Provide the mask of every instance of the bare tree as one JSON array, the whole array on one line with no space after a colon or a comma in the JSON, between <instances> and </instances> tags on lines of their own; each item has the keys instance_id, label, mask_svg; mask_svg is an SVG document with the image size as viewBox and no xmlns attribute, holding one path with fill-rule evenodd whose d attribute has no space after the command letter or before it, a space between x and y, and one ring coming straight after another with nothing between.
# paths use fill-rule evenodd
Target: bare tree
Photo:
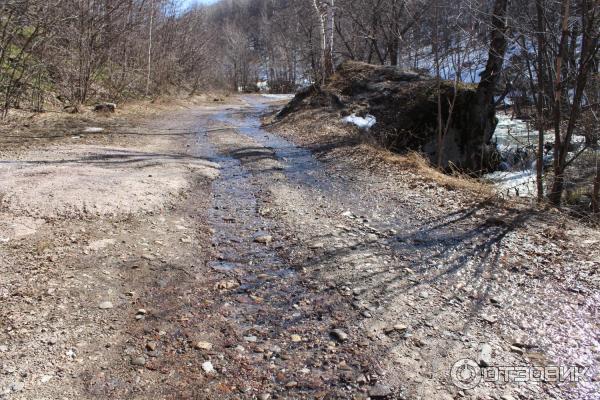
<instances>
[{"instance_id":1,"label":"bare tree","mask_svg":"<svg viewBox=\"0 0 600 400\"><path fill-rule=\"evenodd\" d=\"M313 5L319 18L321 37L321 49L323 70L322 72L324 80L334 73L334 37L335 15L335 0L313 0Z\"/></svg>"}]
</instances>

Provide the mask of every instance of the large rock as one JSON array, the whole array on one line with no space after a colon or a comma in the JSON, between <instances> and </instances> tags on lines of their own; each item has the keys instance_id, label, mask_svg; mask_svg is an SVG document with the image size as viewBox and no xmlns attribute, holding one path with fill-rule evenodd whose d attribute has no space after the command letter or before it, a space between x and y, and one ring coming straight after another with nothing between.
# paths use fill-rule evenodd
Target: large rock
<instances>
[{"instance_id":1,"label":"large rock","mask_svg":"<svg viewBox=\"0 0 600 400\"><path fill-rule=\"evenodd\" d=\"M117 105L114 103L100 103L95 105L93 110L94 112L105 113L113 113L117 110Z\"/></svg>"},{"instance_id":2,"label":"large rock","mask_svg":"<svg viewBox=\"0 0 600 400\"><path fill-rule=\"evenodd\" d=\"M280 118L301 109L318 107L337 112L342 116L353 114L361 116L368 114L375 116L377 122L370 130L370 134L377 138L383 145L395 151L417 150L429 156L433 163L437 162L438 137L437 124L437 81L431 77L417 72L400 70L396 67L373 65L349 61L340 65L337 71L323 87L312 86L300 92L279 114ZM476 86L460 84L455 88L454 82L442 81L441 90L442 117L444 122L448 119L449 109L449 100L455 100L449 131L445 138L442 161L444 167L454 166L467 170L481 170L483 157L483 168L489 168L493 162L494 148L490 143L493 131L477 129L477 125L495 127L497 122L494 115L478 115L476 92ZM472 123L485 118L485 123L477 124Z\"/></svg>"}]
</instances>

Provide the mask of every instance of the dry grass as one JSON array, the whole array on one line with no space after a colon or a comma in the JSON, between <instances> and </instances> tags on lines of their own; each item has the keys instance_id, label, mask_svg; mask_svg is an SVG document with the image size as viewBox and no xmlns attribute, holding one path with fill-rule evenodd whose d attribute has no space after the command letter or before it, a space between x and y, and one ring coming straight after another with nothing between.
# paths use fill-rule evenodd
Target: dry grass
<instances>
[{"instance_id":1,"label":"dry grass","mask_svg":"<svg viewBox=\"0 0 600 400\"><path fill-rule=\"evenodd\" d=\"M434 184L450 191L456 191L469 195L476 202L490 201L496 198L494 187L490 184L464 174L457 173L451 174L444 173L433 166L424 156L417 152L410 152L402 154L395 153L381 146L375 139L352 126L344 124L336 113L330 113L315 109L309 109L298 112L292 113L283 120L270 124L273 130L286 136L297 144L314 149L318 152L320 148L325 147L328 154L320 155L340 160L350 160L356 165L380 174L392 174L397 175L397 179L416 179L428 184ZM329 148L327 144L337 142L346 144Z\"/></svg>"},{"instance_id":2,"label":"dry grass","mask_svg":"<svg viewBox=\"0 0 600 400\"><path fill-rule=\"evenodd\" d=\"M423 155L417 152L411 152L404 154L396 154L386 150L382 150L382 158L388 163L410 171L417 174L425 179L449 190L457 190L466 191L475 195L480 199L484 199L491 198L495 196L492 185L467 175L459 173L447 174L434 167Z\"/></svg>"}]
</instances>

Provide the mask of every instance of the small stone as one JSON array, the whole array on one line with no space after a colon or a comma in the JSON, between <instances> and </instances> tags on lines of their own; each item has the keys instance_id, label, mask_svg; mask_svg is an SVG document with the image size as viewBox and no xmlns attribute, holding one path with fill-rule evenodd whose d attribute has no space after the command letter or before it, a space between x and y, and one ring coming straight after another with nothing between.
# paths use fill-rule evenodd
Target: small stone
<instances>
[{"instance_id":1,"label":"small stone","mask_svg":"<svg viewBox=\"0 0 600 400\"><path fill-rule=\"evenodd\" d=\"M518 353L516 354L523 355L524 353L524 349L520 347L515 346L511 346L510 348L511 352Z\"/></svg>"},{"instance_id":2,"label":"small stone","mask_svg":"<svg viewBox=\"0 0 600 400\"><path fill-rule=\"evenodd\" d=\"M258 341L258 339L257 337L253 335L248 335L250 336L245 336L244 339L247 343L248 342L254 343Z\"/></svg>"},{"instance_id":3,"label":"small stone","mask_svg":"<svg viewBox=\"0 0 600 400\"><path fill-rule=\"evenodd\" d=\"M16 381L18 382L13 382L9 387L11 391L15 392L19 392L23 390L25 386L26 385L22 382L20 382Z\"/></svg>"},{"instance_id":4,"label":"small stone","mask_svg":"<svg viewBox=\"0 0 600 400\"><path fill-rule=\"evenodd\" d=\"M492 353L492 348L489 344L485 343L481 346L478 362L478 364L482 367L488 367L491 365Z\"/></svg>"},{"instance_id":5,"label":"small stone","mask_svg":"<svg viewBox=\"0 0 600 400\"><path fill-rule=\"evenodd\" d=\"M498 320L496 316L484 315L483 314L481 318L485 321L491 324L495 324L497 321Z\"/></svg>"},{"instance_id":6,"label":"small stone","mask_svg":"<svg viewBox=\"0 0 600 400\"><path fill-rule=\"evenodd\" d=\"M343 331L344 330L339 329L335 329L331 331L331 336L335 339L340 342L346 342L349 338L348 334Z\"/></svg>"},{"instance_id":7,"label":"small stone","mask_svg":"<svg viewBox=\"0 0 600 400\"><path fill-rule=\"evenodd\" d=\"M291 381L285 384L286 389L287 388L293 388L299 385L298 384L296 381Z\"/></svg>"},{"instance_id":8,"label":"small stone","mask_svg":"<svg viewBox=\"0 0 600 400\"><path fill-rule=\"evenodd\" d=\"M55 337L52 337L48 339L47 342L48 345L55 345L58 341L59 340Z\"/></svg>"},{"instance_id":9,"label":"small stone","mask_svg":"<svg viewBox=\"0 0 600 400\"><path fill-rule=\"evenodd\" d=\"M113 304L109 301L103 301L105 302L101 302L98 307L103 310L111 309L113 308Z\"/></svg>"},{"instance_id":10,"label":"small stone","mask_svg":"<svg viewBox=\"0 0 600 400\"><path fill-rule=\"evenodd\" d=\"M401 333L405 332L408 328L406 325L402 324L397 324L393 326L394 331L396 331Z\"/></svg>"},{"instance_id":11,"label":"small stone","mask_svg":"<svg viewBox=\"0 0 600 400\"><path fill-rule=\"evenodd\" d=\"M234 289L240 286L239 282L235 280L227 280L229 281L224 281L217 283L216 288L216 289L221 290L229 290Z\"/></svg>"},{"instance_id":12,"label":"small stone","mask_svg":"<svg viewBox=\"0 0 600 400\"><path fill-rule=\"evenodd\" d=\"M501 400L515 400L515 399L512 395L506 394L501 396Z\"/></svg>"},{"instance_id":13,"label":"small stone","mask_svg":"<svg viewBox=\"0 0 600 400\"><path fill-rule=\"evenodd\" d=\"M370 397L375 398L384 398L392 395L392 390L389 386L382 384L377 384L375 385L369 389L368 393Z\"/></svg>"},{"instance_id":14,"label":"small stone","mask_svg":"<svg viewBox=\"0 0 600 400\"><path fill-rule=\"evenodd\" d=\"M147 310L143 309L138 309L136 313L136 315L145 315L147 314Z\"/></svg>"},{"instance_id":15,"label":"small stone","mask_svg":"<svg viewBox=\"0 0 600 400\"><path fill-rule=\"evenodd\" d=\"M144 366L146 363L146 359L143 357L136 357L131 360L131 364L137 366Z\"/></svg>"},{"instance_id":16,"label":"small stone","mask_svg":"<svg viewBox=\"0 0 600 400\"><path fill-rule=\"evenodd\" d=\"M146 349L149 351L155 351L157 347L157 343L155 342L148 342L146 345Z\"/></svg>"},{"instance_id":17,"label":"small stone","mask_svg":"<svg viewBox=\"0 0 600 400\"><path fill-rule=\"evenodd\" d=\"M8 351L8 347L4 345L0 345L0 352L6 352Z\"/></svg>"},{"instance_id":18,"label":"small stone","mask_svg":"<svg viewBox=\"0 0 600 400\"><path fill-rule=\"evenodd\" d=\"M42 375L41 379L40 377L40 382L42 383L46 383L50 381L53 377L52 375Z\"/></svg>"},{"instance_id":19,"label":"small stone","mask_svg":"<svg viewBox=\"0 0 600 400\"><path fill-rule=\"evenodd\" d=\"M419 296L424 299L427 299L429 297L429 293L425 291L421 291L423 292L420 292Z\"/></svg>"},{"instance_id":20,"label":"small stone","mask_svg":"<svg viewBox=\"0 0 600 400\"><path fill-rule=\"evenodd\" d=\"M292 337L291 338L292 342L296 342L294 343L300 342L302 341L302 337L300 335L294 334L290 336Z\"/></svg>"},{"instance_id":21,"label":"small stone","mask_svg":"<svg viewBox=\"0 0 600 400\"><path fill-rule=\"evenodd\" d=\"M259 235L254 238L254 242L261 244L269 244L273 241L273 237L270 235Z\"/></svg>"},{"instance_id":22,"label":"small stone","mask_svg":"<svg viewBox=\"0 0 600 400\"><path fill-rule=\"evenodd\" d=\"M526 341L528 340L521 338L515 338L512 343L512 346L524 349L535 347L531 344Z\"/></svg>"},{"instance_id":23,"label":"small stone","mask_svg":"<svg viewBox=\"0 0 600 400\"><path fill-rule=\"evenodd\" d=\"M207 361L202 364L202 368L205 373L210 374L215 372L213 364L209 361Z\"/></svg>"},{"instance_id":24,"label":"small stone","mask_svg":"<svg viewBox=\"0 0 600 400\"><path fill-rule=\"evenodd\" d=\"M153 357L154 358L159 356L160 354L161 353L157 350L153 351L148 351L147 354L149 357Z\"/></svg>"},{"instance_id":25,"label":"small stone","mask_svg":"<svg viewBox=\"0 0 600 400\"><path fill-rule=\"evenodd\" d=\"M16 372L16 367L15 367L11 365L4 365L3 368L3 373L9 375L7 374L12 374Z\"/></svg>"},{"instance_id":26,"label":"small stone","mask_svg":"<svg viewBox=\"0 0 600 400\"><path fill-rule=\"evenodd\" d=\"M197 342L194 347L198 350L203 350L208 351L212 349L213 348L213 344L208 342L202 341L198 342Z\"/></svg>"},{"instance_id":27,"label":"small stone","mask_svg":"<svg viewBox=\"0 0 600 400\"><path fill-rule=\"evenodd\" d=\"M269 400L271 397L272 396L268 393L263 393L258 396L258 399L261 400Z\"/></svg>"}]
</instances>

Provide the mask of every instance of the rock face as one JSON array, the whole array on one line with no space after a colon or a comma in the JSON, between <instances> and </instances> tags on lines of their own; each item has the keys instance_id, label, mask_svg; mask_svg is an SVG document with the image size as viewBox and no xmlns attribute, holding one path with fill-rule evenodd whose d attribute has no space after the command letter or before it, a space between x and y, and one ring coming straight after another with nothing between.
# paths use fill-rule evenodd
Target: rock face
<instances>
[{"instance_id":1,"label":"rock face","mask_svg":"<svg viewBox=\"0 0 600 400\"><path fill-rule=\"evenodd\" d=\"M280 119L299 109L320 107L339 113L341 117L352 114L363 116L369 114L375 116L377 122L369 131L382 145L394 151L416 150L428 155L432 162L436 163L438 158L437 103L437 83L435 79L417 72L405 71L390 66L377 66L355 62L345 62L339 66L335 75L322 88L310 87L300 92L279 114ZM447 122L449 113L449 102L453 100L454 104L448 132L445 137L442 160L443 166L447 168L453 166L466 170L480 170L482 166L487 169L493 166L494 148L490 143L493 130L485 132L474 127L473 121L483 118L490 119L485 125L495 127L497 122L494 115L483 116L476 115L476 86L460 84L455 88L453 82L442 81L441 86L442 120Z\"/></svg>"}]
</instances>

